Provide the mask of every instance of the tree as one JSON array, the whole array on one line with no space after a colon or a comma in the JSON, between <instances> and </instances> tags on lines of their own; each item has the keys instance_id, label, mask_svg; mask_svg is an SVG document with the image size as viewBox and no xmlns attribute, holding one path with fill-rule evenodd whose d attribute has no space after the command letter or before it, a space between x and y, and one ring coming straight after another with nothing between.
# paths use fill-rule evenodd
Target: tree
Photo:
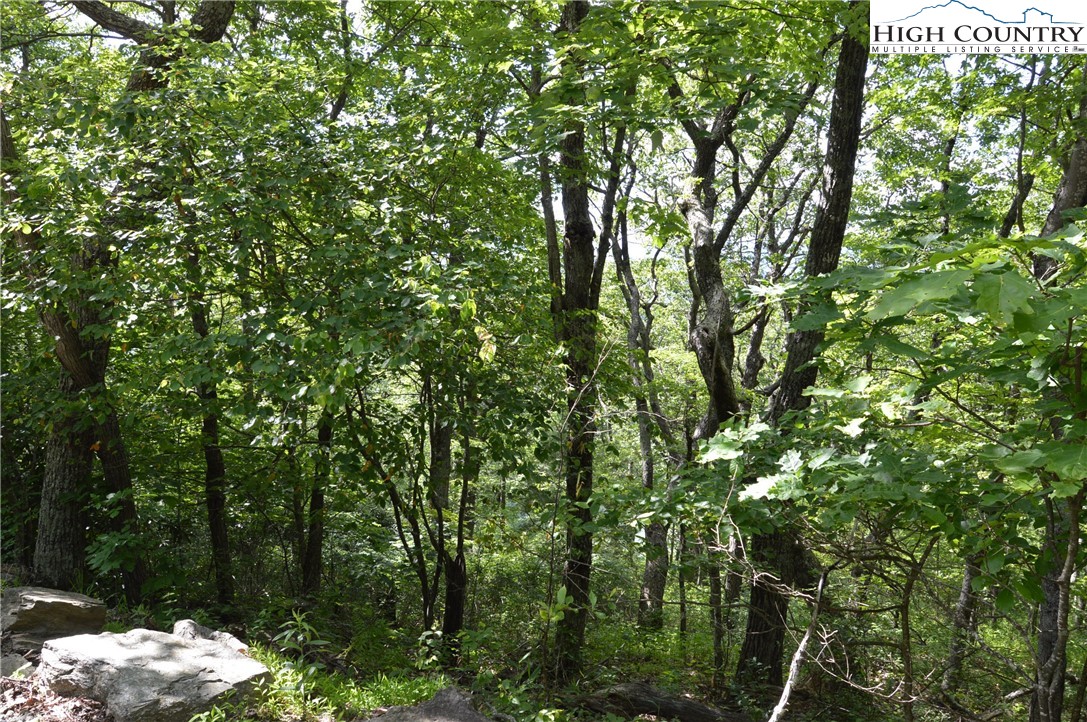
<instances>
[{"instance_id":1,"label":"tree","mask_svg":"<svg viewBox=\"0 0 1087 722\"><path fill-rule=\"evenodd\" d=\"M615 205L619 181L619 154L625 143L625 125L616 129L613 156L602 203L599 243L590 212L589 192L593 178L591 162L587 152L585 123L575 113L564 120L559 148L558 174L563 208L563 242L560 250L552 205L552 172L547 155L540 156L541 196L546 226L549 276L552 289L552 313L556 339L562 347L566 382L567 413L564 422L567 436L563 457L566 539L561 588L567 601L556 626L553 659L554 679L562 682L572 679L580 670L582 649L590 608L590 580L593 550L592 524L597 358L597 319L604 266L613 230ZM559 86L554 92L566 107L576 110L585 104L586 60L577 42L591 7L583 0L571 0L563 5L559 27L563 42L558 51L561 61ZM538 94L543 87L538 79L532 92Z\"/></svg>"},{"instance_id":2,"label":"tree","mask_svg":"<svg viewBox=\"0 0 1087 722\"><path fill-rule=\"evenodd\" d=\"M864 106L864 87L868 56L867 44L857 36L866 25L866 6L854 2L841 39L828 132L828 144L824 170L822 198L812 229L805 265L805 276L815 278L833 272L838 266L848 221ZM765 671L767 681L775 686L781 683L788 598L775 583L757 580L752 586L747 628L737 674L744 676L761 669ZM802 412L812 402L806 391L815 384L818 368L815 364L818 349L825 339L824 329L817 327L794 330L788 337L785 364L764 416L769 425L778 426L787 411ZM810 584L809 562L800 541L789 530L776 530L768 534L756 534L749 554L755 562L770 566L784 585ZM815 304L809 301L800 305L798 316L804 316Z\"/></svg>"}]
</instances>

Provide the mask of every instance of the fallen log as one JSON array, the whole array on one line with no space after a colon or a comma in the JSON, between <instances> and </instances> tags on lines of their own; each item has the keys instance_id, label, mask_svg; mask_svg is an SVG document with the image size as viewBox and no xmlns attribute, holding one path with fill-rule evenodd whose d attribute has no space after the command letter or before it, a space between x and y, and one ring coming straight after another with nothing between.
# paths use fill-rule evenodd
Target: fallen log
<instances>
[{"instance_id":1,"label":"fallen log","mask_svg":"<svg viewBox=\"0 0 1087 722\"><path fill-rule=\"evenodd\" d=\"M631 718L643 715L652 715L662 719L684 722L751 722L748 716L740 712L720 710L688 698L665 693L645 683L633 682L617 684L579 699L578 706L602 714L614 714Z\"/></svg>"}]
</instances>

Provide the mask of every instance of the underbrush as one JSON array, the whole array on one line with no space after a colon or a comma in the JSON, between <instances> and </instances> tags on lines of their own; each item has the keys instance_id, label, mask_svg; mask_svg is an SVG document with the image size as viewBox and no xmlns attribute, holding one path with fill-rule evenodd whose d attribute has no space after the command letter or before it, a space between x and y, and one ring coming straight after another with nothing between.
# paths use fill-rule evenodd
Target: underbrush
<instances>
[{"instance_id":1,"label":"underbrush","mask_svg":"<svg viewBox=\"0 0 1087 722\"><path fill-rule=\"evenodd\" d=\"M256 645L250 648L251 656L266 665L272 674L272 682L265 687L256 710L256 718L264 720L349 720L369 717L368 713L377 709L398 705L413 705L426 700L450 684L450 680L441 674L415 675L381 673L364 680L354 680L340 673L323 669L319 663L305 663L265 645Z\"/></svg>"},{"instance_id":2,"label":"underbrush","mask_svg":"<svg viewBox=\"0 0 1087 722\"><path fill-rule=\"evenodd\" d=\"M271 681L262 686L255 697L256 703L246 707L225 703L192 718L191 722L226 722L243 719L271 722L325 722L367 719L377 710L398 705L410 706L426 700L451 683L444 675L409 676L401 674L388 675L380 674L365 680L354 680L336 672L329 672L311 665L300 666L295 659L262 644L250 648L251 656L267 666L271 674Z\"/></svg>"}]
</instances>

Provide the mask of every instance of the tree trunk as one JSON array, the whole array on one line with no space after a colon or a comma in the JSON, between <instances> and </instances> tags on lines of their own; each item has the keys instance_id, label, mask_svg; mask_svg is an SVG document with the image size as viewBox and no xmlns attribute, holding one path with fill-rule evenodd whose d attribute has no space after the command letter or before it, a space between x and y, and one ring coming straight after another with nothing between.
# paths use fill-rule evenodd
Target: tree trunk
<instances>
[{"instance_id":1,"label":"tree trunk","mask_svg":"<svg viewBox=\"0 0 1087 722\"><path fill-rule=\"evenodd\" d=\"M691 287L701 313L693 313L688 338L689 346L694 353L709 396L707 411L699 425L696 437L704 439L714 435L721 425L739 413L740 405L732 373L735 354L731 301L724 287L720 266L720 254L714 243L713 226L717 197L713 185L716 163L716 153L724 139L703 136L695 139L696 160L692 184L681 203L680 208L687 222L691 237Z\"/></svg>"},{"instance_id":2,"label":"tree trunk","mask_svg":"<svg viewBox=\"0 0 1087 722\"><path fill-rule=\"evenodd\" d=\"M973 630L976 626L975 615L977 595L973 587L973 581L980 572L976 557L967 560L964 566L963 577L959 596L952 620L952 637L950 645L947 664L941 683L941 691L946 694L950 694L957 688L969 641Z\"/></svg>"},{"instance_id":3,"label":"tree trunk","mask_svg":"<svg viewBox=\"0 0 1087 722\"><path fill-rule=\"evenodd\" d=\"M463 439L462 482L457 522L455 556L445 553L445 575L446 579L442 636L447 655L446 666L455 666L461 662L461 646L459 636L464 629L467 595L468 579L465 554L465 542L471 535L473 527L473 488L478 478L480 466L471 443L470 433L465 433Z\"/></svg>"},{"instance_id":4,"label":"tree trunk","mask_svg":"<svg viewBox=\"0 0 1087 722\"><path fill-rule=\"evenodd\" d=\"M655 375L651 354L652 308L656 298L645 302L632 269L629 248L627 215L625 208L618 213L618 232L612 236L612 253L620 288L626 303L629 317L627 331L628 363L634 388L636 416L638 430L642 487L649 498L656 484L652 428L657 427L664 442L671 465L678 470L686 460L678 447L669 420L662 412L653 386ZM668 526L660 521L652 521L645 528L645 562L639 601L638 626L658 630L663 627L664 592L667 584L669 557L667 546ZM634 181L633 168L623 197L628 197ZM668 486L668 494L673 490L671 481Z\"/></svg>"},{"instance_id":5,"label":"tree trunk","mask_svg":"<svg viewBox=\"0 0 1087 722\"><path fill-rule=\"evenodd\" d=\"M233 604L234 589L226 512L226 470L224 458L220 447L217 385L214 381L198 383L196 391L203 408L201 439L205 465L204 497L207 514L212 563L218 603L227 606ZM188 263L189 280L192 285L190 292L190 315L194 332L202 340L206 340L210 332L207 309L204 299L204 290L199 247L194 243L190 248Z\"/></svg>"},{"instance_id":6,"label":"tree trunk","mask_svg":"<svg viewBox=\"0 0 1087 722\"><path fill-rule=\"evenodd\" d=\"M746 389L753 390L758 386L759 374L765 364L766 360L762 354L761 349L770 315L765 306L759 313L753 324L741 382L741 386Z\"/></svg>"},{"instance_id":7,"label":"tree trunk","mask_svg":"<svg viewBox=\"0 0 1087 722\"><path fill-rule=\"evenodd\" d=\"M853 37L847 23L839 54L828 134L828 144L824 167L823 201L814 220L805 267L806 276L813 277L832 272L838 265L849 213L863 112L865 75L867 68L868 50L866 42ZM752 588L747 630L738 670L749 676L761 669L762 680L779 686L784 662L785 613L789 602L780 583L769 584L757 578ZM785 365L765 416L768 423L777 426L786 412L806 409L812 401L803 392L816 381L818 369L814 361L824 337L823 329L792 332L787 340ZM811 580L813 572L798 540L786 528L769 534L756 535L752 542L751 556L757 568L777 570L781 584L791 586ZM866 19L868 9L866 3L854 2L848 11L856 19Z\"/></svg>"},{"instance_id":8,"label":"tree trunk","mask_svg":"<svg viewBox=\"0 0 1087 722\"><path fill-rule=\"evenodd\" d=\"M1079 520L1084 494L1082 490L1076 497L1064 499L1046 498L1047 521L1041 557L1043 600L1039 607L1035 667L1035 679L1030 710L1030 722L1061 722L1067 661L1068 605L1075 551L1078 547ZM1054 234L1065 225L1064 212L1087 204L1087 135L1080 133L1070 151L1067 164L1041 235ZM1033 257L1033 274L1040 283L1048 282L1059 270L1056 259L1038 254ZM1087 68L1085 68L1078 117L1081 122L1087 118ZM1054 437L1060 439L1064 433L1061 420L1054 416L1050 421ZM1073 382L1078 388L1082 382L1082 356L1079 357L1078 376ZM1073 390L1077 396L1082 394L1082 387ZM1059 392L1052 391L1050 396L1059 397Z\"/></svg>"},{"instance_id":9,"label":"tree trunk","mask_svg":"<svg viewBox=\"0 0 1087 722\"><path fill-rule=\"evenodd\" d=\"M593 551L592 519L593 469L597 402L594 378L597 355L597 310L618 181L615 160L602 207L602 231L599 251L593 247L596 236L590 211L589 190L591 181L585 161L585 126L581 120L569 120L560 143L561 190L564 222L561 279L555 277L555 269L549 266L553 286L562 287L560 314L555 320L559 340L565 348L564 359L567 403L565 452L564 459L566 545L562 581L569 604L556 626L552 660L554 680L561 683L571 680L580 670L583 643L589 612L590 577ZM561 29L572 42L591 7L585 0L570 0L562 8ZM573 46L564 58L564 70L579 79L583 71L579 50ZM568 104L583 105L584 91L574 86L567 93ZM616 135L616 147L621 149L626 132L621 126ZM544 183L544 195L548 195L549 182Z\"/></svg>"},{"instance_id":10,"label":"tree trunk","mask_svg":"<svg viewBox=\"0 0 1087 722\"><path fill-rule=\"evenodd\" d=\"M302 593L306 596L314 595L320 590L325 530L325 505L324 494L331 475L331 448L333 432L333 422L331 414L325 410L319 419L317 429L317 453L307 515L307 531L302 562Z\"/></svg>"},{"instance_id":11,"label":"tree trunk","mask_svg":"<svg viewBox=\"0 0 1087 722\"><path fill-rule=\"evenodd\" d=\"M658 630L663 629L664 617L663 608L669 568L669 556L667 546L668 527L661 522L655 521L646 526L644 547L646 556L639 605L638 625L647 629Z\"/></svg>"},{"instance_id":12,"label":"tree trunk","mask_svg":"<svg viewBox=\"0 0 1087 722\"><path fill-rule=\"evenodd\" d=\"M773 686L781 686L783 682L784 640L789 597L781 587L795 583L793 575L782 572L795 565L787 560L796 556L788 536L784 531L758 535L752 537L750 556L757 569L773 569L781 575L779 579L764 572L757 572L750 589L747 625L735 676L744 681L762 683Z\"/></svg>"},{"instance_id":13,"label":"tree trunk","mask_svg":"<svg viewBox=\"0 0 1087 722\"><path fill-rule=\"evenodd\" d=\"M45 464L38 527L33 564L33 576L37 584L69 591L75 589L82 579L84 568L86 541L84 531L86 524L84 512L92 461L92 436L89 430L81 430L77 418L70 416L55 421L46 443ZM63 398L74 404L77 390L70 376L62 371L59 385Z\"/></svg>"},{"instance_id":14,"label":"tree trunk","mask_svg":"<svg viewBox=\"0 0 1087 722\"><path fill-rule=\"evenodd\" d=\"M686 636L688 629L688 618L686 584L686 574L687 546L685 525L681 523L679 531L678 551L677 556L679 569L678 578L679 612L679 616L677 629L682 641Z\"/></svg>"},{"instance_id":15,"label":"tree trunk","mask_svg":"<svg viewBox=\"0 0 1087 722\"><path fill-rule=\"evenodd\" d=\"M69 380L62 383L62 390L70 396L83 395L99 408L97 416L105 411L105 419L95 422L88 408L86 418L62 422L62 426L71 423L79 427L90 425L91 442L87 447L96 452L101 465L106 486L117 509L110 512L110 529L124 540L121 564L122 583L126 599L133 603L139 602L147 575L143 554L127 453L122 438L117 414L106 384L106 372L110 348L110 338L86 335L87 329L108 326L109 307L93 299L91 292L84 290L70 300L67 307L42 308L40 314L43 324L54 340L56 356ZM75 271L84 278L93 278L96 274L111 273L116 264L103 238L95 237L87 240L71 262ZM64 464L53 468L82 473L82 477L64 482L65 487L88 493L91 485L89 466L84 472L82 465ZM26 242L34 246L42 240L32 233ZM43 505L54 501L55 497L43 494ZM56 518L72 519L71 515L63 514Z\"/></svg>"},{"instance_id":16,"label":"tree trunk","mask_svg":"<svg viewBox=\"0 0 1087 722\"><path fill-rule=\"evenodd\" d=\"M220 604L229 606L233 603L234 585L232 570L232 560L228 536L226 492L226 470L223 455L219 445L218 416L216 412L205 413L202 422L202 440L205 462L205 502L208 520L212 559L216 585L217 600ZM199 397L213 409L218 401L217 392L213 384L201 384L197 391Z\"/></svg>"},{"instance_id":17,"label":"tree trunk","mask_svg":"<svg viewBox=\"0 0 1087 722\"><path fill-rule=\"evenodd\" d=\"M924 570L924 566L939 540L938 537L933 537L917 561L910 569L901 593L902 598L899 609L900 627L900 653L902 657L903 667L901 686L902 705L904 722L914 722L915 718L914 709L916 684L913 661L913 641L911 609L913 591Z\"/></svg>"},{"instance_id":18,"label":"tree trunk","mask_svg":"<svg viewBox=\"0 0 1087 722\"><path fill-rule=\"evenodd\" d=\"M721 570L721 557L719 553L708 545L706 555L710 588L708 600L712 635L713 669L713 685L717 688L723 681L725 664L724 643L724 631L723 588Z\"/></svg>"}]
</instances>

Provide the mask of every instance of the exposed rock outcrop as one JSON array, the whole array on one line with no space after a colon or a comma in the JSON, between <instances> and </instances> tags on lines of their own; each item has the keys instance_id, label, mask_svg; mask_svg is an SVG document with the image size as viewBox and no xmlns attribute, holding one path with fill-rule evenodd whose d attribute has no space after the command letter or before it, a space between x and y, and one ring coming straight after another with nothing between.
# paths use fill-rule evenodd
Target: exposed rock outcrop
<instances>
[{"instance_id":1,"label":"exposed rock outcrop","mask_svg":"<svg viewBox=\"0 0 1087 722\"><path fill-rule=\"evenodd\" d=\"M43 645L37 678L59 695L88 697L104 703L117 722L187 722L191 717L225 701L242 702L260 683L271 678L264 665L218 642L202 639L187 639L162 632L137 629L123 634L78 635L49 641Z\"/></svg>"},{"instance_id":2,"label":"exposed rock outcrop","mask_svg":"<svg viewBox=\"0 0 1087 722\"><path fill-rule=\"evenodd\" d=\"M11 587L0 591L0 631L3 637L4 652L27 653L36 653L46 640L82 634L93 634L101 631L106 620L106 607L104 603L85 595L40 587Z\"/></svg>"},{"instance_id":3,"label":"exposed rock outcrop","mask_svg":"<svg viewBox=\"0 0 1087 722\"><path fill-rule=\"evenodd\" d=\"M467 695L456 687L449 687L438 692L431 700L412 707L392 707L384 714L371 720L383 722L494 722L482 715L475 709Z\"/></svg>"},{"instance_id":4,"label":"exposed rock outcrop","mask_svg":"<svg viewBox=\"0 0 1087 722\"><path fill-rule=\"evenodd\" d=\"M582 698L581 707L603 714L615 714L630 718L646 715L682 722L751 722L743 713L712 708L695 700L666 693L644 683L635 682L617 684Z\"/></svg>"}]
</instances>

